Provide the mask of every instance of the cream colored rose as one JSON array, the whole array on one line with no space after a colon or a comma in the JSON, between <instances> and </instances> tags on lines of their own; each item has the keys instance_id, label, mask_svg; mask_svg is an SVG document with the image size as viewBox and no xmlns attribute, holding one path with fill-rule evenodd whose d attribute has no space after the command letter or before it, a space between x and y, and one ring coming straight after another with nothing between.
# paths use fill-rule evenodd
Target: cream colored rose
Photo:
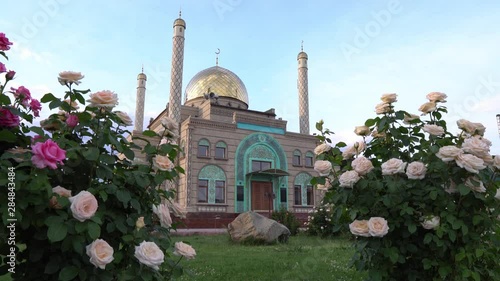
<instances>
[{"instance_id":1,"label":"cream colored rose","mask_svg":"<svg viewBox=\"0 0 500 281\"><path fill-rule=\"evenodd\" d=\"M157 206L155 204L152 209L153 209L153 213L155 213L158 217L160 221L160 225L163 227L167 228L171 226L172 222L172 220L168 206L165 204L163 203Z\"/></svg>"},{"instance_id":2,"label":"cream colored rose","mask_svg":"<svg viewBox=\"0 0 500 281\"><path fill-rule=\"evenodd\" d=\"M390 113L392 110L391 105L388 103L387 103L383 102L385 103L381 103L377 105L376 104L375 110L376 114L381 114Z\"/></svg>"},{"instance_id":3,"label":"cream colored rose","mask_svg":"<svg viewBox=\"0 0 500 281\"><path fill-rule=\"evenodd\" d=\"M385 236L388 232L389 228L388 223L384 218L380 217L373 217L369 219L367 223L370 235L374 237L381 237Z\"/></svg>"},{"instance_id":4,"label":"cream colored rose","mask_svg":"<svg viewBox=\"0 0 500 281\"><path fill-rule=\"evenodd\" d=\"M419 120L420 118L420 116L414 114L410 114L409 116L405 114L404 116L403 123L408 125L409 124L413 121L415 120Z\"/></svg>"},{"instance_id":5,"label":"cream colored rose","mask_svg":"<svg viewBox=\"0 0 500 281\"><path fill-rule=\"evenodd\" d=\"M176 121L169 117L164 117L161 122L164 128L170 131L176 132L178 129L178 123L174 122Z\"/></svg>"},{"instance_id":6,"label":"cream colored rose","mask_svg":"<svg viewBox=\"0 0 500 281\"><path fill-rule=\"evenodd\" d=\"M153 242L148 242L144 241L139 244L140 245L135 247L135 251L134 255L139 261L141 263L156 270L159 270L159 266L164 262L164 254L162 250Z\"/></svg>"},{"instance_id":7,"label":"cream colored rose","mask_svg":"<svg viewBox=\"0 0 500 281\"><path fill-rule=\"evenodd\" d=\"M165 171L172 171L175 165L173 163L169 158L168 156L158 155L155 158L155 163L154 161L155 167L156 167L160 170Z\"/></svg>"},{"instance_id":8,"label":"cream colored rose","mask_svg":"<svg viewBox=\"0 0 500 281\"><path fill-rule=\"evenodd\" d=\"M68 198L72 196L71 192L72 191L60 186L55 186L57 187L52 188L52 192L59 195L59 196ZM61 209L62 207L58 202L56 196L52 196L49 203L50 207L56 209Z\"/></svg>"},{"instance_id":9,"label":"cream colored rose","mask_svg":"<svg viewBox=\"0 0 500 281\"><path fill-rule=\"evenodd\" d=\"M189 260L190 259L194 259L196 255L196 252L193 247L189 245L182 242L176 242L175 245L175 249L173 253L173 254L178 256L182 256Z\"/></svg>"},{"instance_id":10,"label":"cream colored rose","mask_svg":"<svg viewBox=\"0 0 500 281\"><path fill-rule=\"evenodd\" d=\"M462 154L458 156L455 158L456 162L459 167L463 168L472 173L479 173L479 170L486 168L486 167L483 160L471 154Z\"/></svg>"},{"instance_id":11,"label":"cream colored rose","mask_svg":"<svg viewBox=\"0 0 500 281\"><path fill-rule=\"evenodd\" d=\"M356 155L358 155L366 149L366 145L364 142L360 141L359 142L355 142L354 144L347 147L342 154L344 160L350 159L351 158Z\"/></svg>"},{"instance_id":12,"label":"cream colored rose","mask_svg":"<svg viewBox=\"0 0 500 281\"><path fill-rule=\"evenodd\" d=\"M500 170L500 155L495 155L494 158L493 165L495 168Z\"/></svg>"},{"instance_id":13,"label":"cream colored rose","mask_svg":"<svg viewBox=\"0 0 500 281\"><path fill-rule=\"evenodd\" d=\"M465 139L462 145L462 149L464 152L472 154L480 158L488 158L486 157L490 155L489 154L491 143L490 141L479 136L473 136Z\"/></svg>"},{"instance_id":14,"label":"cream colored rose","mask_svg":"<svg viewBox=\"0 0 500 281\"><path fill-rule=\"evenodd\" d=\"M396 158L392 158L381 165L382 171L382 175L393 175L399 173L403 173L405 169L407 163L406 163L401 160Z\"/></svg>"},{"instance_id":15,"label":"cream colored rose","mask_svg":"<svg viewBox=\"0 0 500 281\"><path fill-rule=\"evenodd\" d=\"M116 111L114 112L121 121L121 123L127 126L131 126L133 123L132 119L130 117L127 113L120 111Z\"/></svg>"},{"instance_id":16,"label":"cream colored rose","mask_svg":"<svg viewBox=\"0 0 500 281\"><path fill-rule=\"evenodd\" d=\"M139 217L136 221L136 223L135 224L137 229L140 229L144 227L145 226L144 217Z\"/></svg>"},{"instance_id":17,"label":"cream colored rose","mask_svg":"<svg viewBox=\"0 0 500 281\"><path fill-rule=\"evenodd\" d=\"M351 165L354 170L355 171L361 176L365 175L371 171L374 167L370 160L369 160L363 156L358 156L357 158L352 161Z\"/></svg>"},{"instance_id":18,"label":"cream colored rose","mask_svg":"<svg viewBox=\"0 0 500 281\"><path fill-rule=\"evenodd\" d=\"M109 108L108 109L115 107L118 103L118 99L117 94L111 91L107 90L102 90L104 91L97 92L90 95L90 99L86 101L90 102L90 106L95 107Z\"/></svg>"},{"instance_id":19,"label":"cream colored rose","mask_svg":"<svg viewBox=\"0 0 500 281\"><path fill-rule=\"evenodd\" d=\"M431 124L427 124L423 126L423 130L431 135L436 136L440 136L444 135L445 131L443 127L437 125Z\"/></svg>"},{"instance_id":20,"label":"cream colored rose","mask_svg":"<svg viewBox=\"0 0 500 281\"><path fill-rule=\"evenodd\" d=\"M493 157L492 156L488 154L489 155L485 155L482 157L480 157L484 162L486 165L491 166L493 165L494 161Z\"/></svg>"},{"instance_id":21,"label":"cream colored rose","mask_svg":"<svg viewBox=\"0 0 500 281\"><path fill-rule=\"evenodd\" d=\"M90 244L86 246L86 253L90 258L90 262L96 267L103 269L105 269L106 265L110 263L114 260L113 256L114 252L113 248L104 240L100 239L96 239Z\"/></svg>"},{"instance_id":22,"label":"cream colored rose","mask_svg":"<svg viewBox=\"0 0 500 281\"><path fill-rule=\"evenodd\" d=\"M367 136L371 134L370 130L368 126L356 126L354 132L356 134L360 136Z\"/></svg>"},{"instance_id":23,"label":"cream colored rose","mask_svg":"<svg viewBox=\"0 0 500 281\"><path fill-rule=\"evenodd\" d=\"M360 178L358 173L355 171L347 171L343 173L339 178L340 187L347 187L351 188L358 182Z\"/></svg>"},{"instance_id":24,"label":"cream colored rose","mask_svg":"<svg viewBox=\"0 0 500 281\"><path fill-rule=\"evenodd\" d=\"M463 152L460 148L459 148L455 146L451 145L447 146L445 146L440 148L436 155L439 158L443 161L445 162L449 162L455 160L455 158L464 153Z\"/></svg>"},{"instance_id":25,"label":"cream colored rose","mask_svg":"<svg viewBox=\"0 0 500 281\"><path fill-rule=\"evenodd\" d=\"M328 191L328 189L332 186L330 180L328 179L327 178L324 185L322 184L317 184L317 189L320 190L324 191Z\"/></svg>"},{"instance_id":26,"label":"cream colored rose","mask_svg":"<svg viewBox=\"0 0 500 281\"><path fill-rule=\"evenodd\" d=\"M80 80L84 78L84 74L83 76L80 72L66 71L62 71L64 72L60 72L59 75L58 80L61 85L69 85L73 83L77 85L78 85L82 82Z\"/></svg>"},{"instance_id":27,"label":"cream colored rose","mask_svg":"<svg viewBox=\"0 0 500 281\"><path fill-rule=\"evenodd\" d=\"M481 123L475 123L464 119L461 119L457 121L457 126L461 129L467 133L471 135L475 135L477 134L483 136L486 129Z\"/></svg>"},{"instance_id":28,"label":"cream colored rose","mask_svg":"<svg viewBox=\"0 0 500 281\"><path fill-rule=\"evenodd\" d=\"M170 210L173 212L174 216L178 217L179 218L185 219L187 214L187 209L183 207L178 203L177 202L173 202L167 201L167 204Z\"/></svg>"},{"instance_id":29,"label":"cream colored rose","mask_svg":"<svg viewBox=\"0 0 500 281\"><path fill-rule=\"evenodd\" d=\"M386 137L386 133L385 132L379 133L376 127L372 132L371 135L374 138L384 138Z\"/></svg>"},{"instance_id":30,"label":"cream colored rose","mask_svg":"<svg viewBox=\"0 0 500 281\"><path fill-rule=\"evenodd\" d=\"M71 203L70 208L72 212L74 218L82 222L93 217L98 208L98 204L97 200L93 194L87 191L81 191L75 196L68 198Z\"/></svg>"},{"instance_id":31,"label":"cream colored rose","mask_svg":"<svg viewBox=\"0 0 500 281\"><path fill-rule=\"evenodd\" d=\"M464 184L472 190L477 192L482 193L486 192L486 188L484 186L483 182L476 176L470 176L472 177L468 177Z\"/></svg>"},{"instance_id":32,"label":"cream colored rose","mask_svg":"<svg viewBox=\"0 0 500 281\"><path fill-rule=\"evenodd\" d=\"M331 148L330 144L324 143L319 145L314 149L314 153L317 155L319 155L325 152L328 152Z\"/></svg>"},{"instance_id":33,"label":"cream colored rose","mask_svg":"<svg viewBox=\"0 0 500 281\"><path fill-rule=\"evenodd\" d=\"M441 102L445 103L446 101L447 95L441 92L432 92L428 94L427 94L426 98L431 102Z\"/></svg>"},{"instance_id":34,"label":"cream colored rose","mask_svg":"<svg viewBox=\"0 0 500 281\"><path fill-rule=\"evenodd\" d=\"M64 102L71 106L73 108L71 109L78 110L79 108L78 102L74 101L72 103L70 99L66 99L62 102ZM63 111L65 110L61 107L58 108L62 111Z\"/></svg>"},{"instance_id":35,"label":"cream colored rose","mask_svg":"<svg viewBox=\"0 0 500 281\"><path fill-rule=\"evenodd\" d=\"M427 169L424 163L417 161L409 163L406 169L406 174L408 177L408 179L421 179L425 178L425 176Z\"/></svg>"},{"instance_id":36,"label":"cream colored rose","mask_svg":"<svg viewBox=\"0 0 500 281\"><path fill-rule=\"evenodd\" d=\"M349 228L352 234L357 236L370 237L371 235L370 236L368 225L368 221L366 220L356 220L349 224Z\"/></svg>"},{"instance_id":37,"label":"cream colored rose","mask_svg":"<svg viewBox=\"0 0 500 281\"><path fill-rule=\"evenodd\" d=\"M46 119L40 121L40 126L45 130L50 131L54 131L59 130L61 125L60 122L52 120Z\"/></svg>"},{"instance_id":38,"label":"cream colored rose","mask_svg":"<svg viewBox=\"0 0 500 281\"><path fill-rule=\"evenodd\" d=\"M497 200L500 200L500 188L498 189L497 189L495 197Z\"/></svg>"},{"instance_id":39,"label":"cream colored rose","mask_svg":"<svg viewBox=\"0 0 500 281\"><path fill-rule=\"evenodd\" d=\"M397 94L395 93L387 93L382 95L381 99L383 103L393 103L397 101Z\"/></svg>"},{"instance_id":40,"label":"cream colored rose","mask_svg":"<svg viewBox=\"0 0 500 281\"><path fill-rule=\"evenodd\" d=\"M436 103L434 102L427 102L420 106L419 111L420 111L424 114L421 115L424 115L431 112L436 110Z\"/></svg>"},{"instance_id":41,"label":"cream colored rose","mask_svg":"<svg viewBox=\"0 0 500 281\"><path fill-rule=\"evenodd\" d=\"M19 163L23 162L26 158L24 154L32 152L30 151L32 150L19 147L14 147L16 148L11 148L4 152L7 152L13 155L12 158L15 161Z\"/></svg>"},{"instance_id":42,"label":"cream colored rose","mask_svg":"<svg viewBox=\"0 0 500 281\"><path fill-rule=\"evenodd\" d=\"M314 165L314 170L318 172L320 176L327 176L332 170L332 166L331 162L323 160L317 160Z\"/></svg>"},{"instance_id":43,"label":"cream colored rose","mask_svg":"<svg viewBox=\"0 0 500 281\"><path fill-rule=\"evenodd\" d=\"M436 216L427 216L420 219L422 220L421 224L424 229L429 229L427 230L434 229L440 225L440 217Z\"/></svg>"},{"instance_id":44,"label":"cream colored rose","mask_svg":"<svg viewBox=\"0 0 500 281\"><path fill-rule=\"evenodd\" d=\"M452 181L450 181L449 186L443 185L445 192L446 192L450 194L457 193L459 192L457 188L456 183Z\"/></svg>"}]
</instances>

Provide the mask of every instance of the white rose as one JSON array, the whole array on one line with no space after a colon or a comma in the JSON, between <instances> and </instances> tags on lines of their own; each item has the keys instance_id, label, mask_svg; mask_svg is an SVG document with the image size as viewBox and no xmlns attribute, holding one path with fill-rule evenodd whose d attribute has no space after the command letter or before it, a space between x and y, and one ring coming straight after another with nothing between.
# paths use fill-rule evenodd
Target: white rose
<instances>
[{"instance_id":1,"label":"white rose","mask_svg":"<svg viewBox=\"0 0 500 281\"><path fill-rule=\"evenodd\" d=\"M460 148L459 148L455 146L451 145L447 146L445 146L440 148L436 155L439 158L444 162L449 162L455 160L455 158L464 153L463 152Z\"/></svg>"},{"instance_id":2,"label":"white rose","mask_svg":"<svg viewBox=\"0 0 500 281\"><path fill-rule=\"evenodd\" d=\"M486 188L484 186L483 182L476 176L471 176L473 177L468 177L465 183L465 185L471 189L472 190L477 192L482 193L486 192Z\"/></svg>"},{"instance_id":3,"label":"white rose","mask_svg":"<svg viewBox=\"0 0 500 281\"><path fill-rule=\"evenodd\" d=\"M185 219L187 214L187 209L183 207L178 203L177 202L173 202L167 201L168 206L175 216L180 218Z\"/></svg>"},{"instance_id":4,"label":"white rose","mask_svg":"<svg viewBox=\"0 0 500 281\"><path fill-rule=\"evenodd\" d=\"M159 170L166 171L172 171L173 167L174 169L174 165L173 163L169 158L168 156L158 155L155 158L155 168L156 166Z\"/></svg>"},{"instance_id":5,"label":"white rose","mask_svg":"<svg viewBox=\"0 0 500 281\"><path fill-rule=\"evenodd\" d=\"M431 135L437 136L441 136L444 135L445 131L443 127L437 125L431 124L427 124L423 126L423 130Z\"/></svg>"},{"instance_id":6,"label":"white rose","mask_svg":"<svg viewBox=\"0 0 500 281\"><path fill-rule=\"evenodd\" d=\"M372 132L371 135L374 138L384 138L386 137L386 133L385 132L379 133L376 127Z\"/></svg>"},{"instance_id":7,"label":"white rose","mask_svg":"<svg viewBox=\"0 0 500 281\"><path fill-rule=\"evenodd\" d=\"M132 119L130 117L127 113L120 111L116 111L114 112L121 121L121 123L122 123L127 126L131 126L133 123Z\"/></svg>"},{"instance_id":8,"label":"white rose","mask_svg":"<svg viewBox=\"0 0 500 281\"><path fill-rule=\"evenodd\" d=\"M489 154L488 154L481 157L480 157L484 162L486 165L491 166L493 165L494 161L493 157Z\"/></svg>"},{"instance_id":9,"label":"white rose","mask_svg":"<svg viewBox=\"0 0 500 281\"><path fill-rule=\"evenodd\" d=\"M347 147L342 154L344 160L350 159L351 158L355 155L358 155L366 149L366 145L364 142L360 141L356 142L354 144Z\"/></svg>"},{"instance_id":10,"label":"white rose","mask_svg":"<svg viewBox=\"0 0 500 281\"><path fill-rule=\"evenodd\" d=\"M114 260L113 256L114 252L113 248L104 240L100 239L96 239L90 244L86 246L86 253L90 258L90 262L96 267L103 269L105 269L105 266L110 263Z\"/></svg>"},{"instance_id":11,"label":"white rose","mask_svg":"<svg viewBox=\"0 0 500 281\"><path fill-rule=\"evenodd\" d=\"M361 176L365 175L371 171L374 167L370 160L369 160L363 156L358 156L357 158L352 161L351 165L354 170Z\"/></svg>"},{"instance_id":12,"label":"white rose","mask_svg":"<svg viewBox=\"0 0 500 281\"><path fill-rule=\"evenodd\" d=\"M317 155L319 155L325 152L328 152L331 148L330 144L324 143L319 145L314 149L314 153Z\"/></svg>"},{"instance_id":13,"label":"white rose","mask_svg":"<svg viewBox=\"0 0 500 281\"><path fill-rule=\"evenodd\" d=\"M446 101L447 95L443 93L439 92L432 92L428 94L427 94L426 98L431 102L441 102L445 103Z\"/></svg>"},{"instance_id":14,"label":"white rose","mask_svg":"<svg viewBox=\"0 0 500 281\"><path fill-rule=\"evenodd\" d=\"M408 164L406 171L406 173L408 177L408 179L421 179L425 178L426 170L427 170L425 164L421 162L417 161L416 161Z\"/></svg>"},{"instance_id":15,"label":"white rose","mask_svg":"<svg viewBox=\"0 0 500 281\"><path fill-rule=\"evenodd\" d=\"M429 102L425 103L419 107L419 111L423 112L422 116L433 111L436 110L436 103L434 102Z\"/></svg>"},{"instance_id":16,"label":"white rose","mask_svg":"<svg viewBox=\"0 0 500 281\"><path fill-rule=\"evenodd\" d=\"M328 179L327 178L324 185L322 184L317 184L317 188L318 190L327 191L331 186L330 180Z\"/></svg>"},{"instance_id":17,"label":"white rose","mask_svg":"<svg viewBox=\"0 0 500 281\"><path fill-rule=\"evenodd\" d=\"M354 184L358 182L360 178L358 173L355 171L347 171L343 173L339 178L340 187L348 187L352 188L354 185Z\"/></svg>"},{"instance_id":18,"label":"white rose","mask_svg":"<svg viewBox=\"0 0 500 281\"><path fill-rule=\"evenodd\" d=\"M495 155L494 158L493 164L492 164L495 168L500 169L500 155Z\"/></svg>"},{"instance_id":19,"label":"white rose","mask_svg":"<svg viewBox=\"0 0 500 281\"><path fill-rule=\"evenodd\" d=\"M356 220L349 224L349 228L352 234L357 236L370 237L371 235L370 236L368 225L368 221L366 220Z\"/></svg>"},{"instance_id":20,"label":"white rose","mask_svg":"<svg viewBox=\"0 0 500 281\"><path fill-rule=\"evenodd\" d=\"M162 250L153 242L149 242L143 241L140 245L135 247L135 251L134 255L139 261L141 263L156 270L159 270L159 266L164 262L164 254Z\"/></svg>"},{"instance_id":21,"label":"white rose","mask_svg":"<svg viewBox=\"0 0 500 281\"><path fill-rule=\"evenodd\" d=\"M457 122L457 126L464 131L469 134L472 135L478 134L479 135L484 135L485 130L486 128L481 123L477 123L471 122L467 120L463 119L459 119Z\"/></svg>"},{"instance_id":22,"label":"white rose","mask_svg":"<svg viewBox=\"0 0 500 281\"><path fill-rule=\"evenodd\" d=\"M328 176L332 169L332 165L331 162L323 160L319 160L315 162L314 166L314 170L318 172L320 176Z\"/></svg>"},{"instance_id":23,"label":"white rose","mask_svg":"<svg viewBox=\"0 0 500 281\"><path fill-rule=\"evenodd\" d=\"M163 227L167 228L171 226L172 222L172 220L168 206L165 206L167 205L163 203L157 206L155 204L152 209L153 211L158 217L160 221L160 225Z\"/></svg>"},{"instance_id":24,"label":"white rose","mask_svg":"<svg viewBox=\"0 0 500 281\"><path fill-rule=\"evenodd\" d=\"M60 72L59 75L58 80L60 84L64 86L65 85L74 83L74 84L78 85L82 82L80 80L84 78L84 74L83 76L80 72L66 71L62 71L64 72Z\"/></svg>"},{"instance_id":25,"label":"white rose","mask_svg":"<svg viewBox=\"0 0 500 281\"><path fill-rule=\"evenodd\" d=\"M75 196L68 198L71 203L70 208L72 212L74 218L82 222L93 217L98 208L98 204L97 200L93 194L87 191L82 191Z\"/></svg>"},{"instance_id":26,"label":"white rose","mask_svg":"<svg viewBox=\"0 0 500 281\"><path fill-rule=\"evenodd\" d=\"M140 229L144 227L145 226L144 217L139 217L136 221L136 223L135 224L137 229Z\"/></svg>"},{"instance_id":27,"label":"white rose","mask_svg":"<svg viewBox=\"0 0 500 281\"><path fill-rule=\"evenodd\" d=\"M370 235L374 237L381 237L385 236L388 232L389 229L387 221L383 218L381 217L373 217L369 219L367 223Z\"/></svg>"},{"instance_id":28,"label":"white rose","mask_svg":"<svg viewBox=\"0 0 500 281\"><path fill-rule=\"evenodd\" d=\"M397 101L397 94L395 93L387 93L382 95L381 99L383 103L393 103Z\"/></svg>"},{"instance_id":29,"label":"white rose","mask_svg":"<svg viewBox=\"0 0 500 281\"><path fill-rule=\"evenodd\" d=\"M52 192L59 195L59 196L68 198L72 196L72 191L67 189L60 186L55 186L57 187L52 188ZM56 209L61 209L62 207L58 202L56 196L52 196L49 203L50 207Z\"/></svg>"},{"instance_id":30,"label":"white rose","mask_svg":"<svg viewBox=\"0 0 500 281\"><path fill-rule=\"evenodd\" d=\"M366 136L370 135L370 130L368 126L356 126L354 132L356 134L360 136Z\"/></svg>"},{"instance_id":31,"label":"white rose","mask_svg":"<svg viewBox=\"0 0 500 281\"><path fill-rule=\"evenodd\" d=\"M440 225L440 217L436 216L429 216L425 217L422 217L421 220L422 220L421 224L423 228L430 230L430 229L434 229Z\"/></svg>"},{"instance_id":32,"label":"white rose","mask_svg":"<svg viewBox=\"0 0 500 281\"><path fill-rule=\"evenodd\" d=\"M411 124L411 122L415 120L419 120L420 118L420 116L414 114L410 114L409 116L405 114L404 116L403 123L406 124Z\"/></svg>"},{"instance_id":33,"label":"white rose","mask_svg":"<svg viewBox=\"0 0 500 281\"><path fill-rule=\"evenodd\" d=\"M188 259L194 259L196 255L196 252L193 247L189 245L182 242L176 242L175 245L175 249L173 253L174 255L186 257L184 258Z\"/></svg>"},{"instance_id":34,"label":"white rose","mask_svg":"<svg viewBox=\"0 0 500 281\"><path fill-rule=\"evenodd\" d=\"M395 174L404 172L406 165L406 163L401 160L396 158L392 158L381 165L382 171L382 175L393 175Z\"/></svg>"},{"instance_id":35,"label":"white rose","mask_svg":"<svg viewBox=\"0 0 500 281\"><path fill-rule=\"evenodd\" d=\"M465 139L462 145L462 149L463 151L474 155L480 158L487 157L489 154L491 143L490 141L479 136L474 136Z\"/></svg>"},{"instance_id":36,"label":"white rose","mask_svg":"<svg viewBox=\"0 0 500 281\"><path fill-rule=\"evenodd\" d=\"M118 103L118 99L117 94L111 91L107 90L102 90L104 91L97 92L90 95L90 99L86 101L90 102L90 106L95 107L111 108L115 107Z\"/></svg>"},{"instance_id":37,"label":"white rose","mask_svg":"<svg viewBox=\"0 0 500 281\"><path fill-rule=\"evenodd\" d=\"M471 154L462 154L456 157L456 162L459 167L463 168L472 173L479 173L479 170L486 168L486 167L483 160Z\"/></svg>"},{"instance_id":38,"label":"white rose","mask_svg":"<svg viewBox=\"0 0 500 281\"><path fill-rule=\"evenodd\" d=\"M376 114L383 114L391 112L391 105L388 103L384 103L377 104L375 110Z\"/></svg>"},{"instance_id":39,"label":"white rose","mask_svg":"<svg viewBox=\"0 0 500 281\"><path fill-rule=\"evenodd\" d=\"M179 125L173 119L169 117L164 117L161 122L163 126L165 129L165 135L172 137L176 137L178 134Z\"/></svg>"},{"instance_id":40,"label":"white rose","mask_svg":"<svg viewBox=\"0 0 500 281\"><path fill-rule=\"evenodd\" d=\"M446 187L447 186L443 186L445 191L446 192L450 194L456 193L459 192L457 188L456 183L452 181L450 181L450 185Z\"/></svg>"},{"instance_id":41,"label":"white rose","mask_svg":"<svg viewBox=\"0 0 500 281\"><path fill-rule=\"evenodd\" d=\"M495 197L497 200L500 200L500 188L498 189L497 190Z\"/></svg>"}]
</instances>

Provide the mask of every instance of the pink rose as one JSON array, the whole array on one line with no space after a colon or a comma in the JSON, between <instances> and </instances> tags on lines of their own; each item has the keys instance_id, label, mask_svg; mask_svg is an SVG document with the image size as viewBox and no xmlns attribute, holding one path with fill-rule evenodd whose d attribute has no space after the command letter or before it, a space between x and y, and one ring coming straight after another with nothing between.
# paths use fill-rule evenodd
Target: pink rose
<instances>
[{"instance_id":1,"label":"pink rose","mask_svg":"<svg viewBox=\"0 0 500 281\"><path fill-rule=\"evenodd\" d=\"M36 99L32 99L30 103L30 107L33 112L33 113L35 117L39 117L39 113L42 108L40 102Z\"/></svg>"},{"instance_id":2,"label":"pink rose","mask_svg":"<svg viewBox=\"0 0 500 281\"><path fill-rule=\"evenodd\" d=\"M5 76L7 81L12 80L14 77L16 73L17 72L10 70L12 71L8 71Z\"/></svg>"},{"instance_id":3,"label":"pink rose","mask_svg":"<svg viewBox=\"0 0 500 281\"><path fill-rule=\"evenodd\" d=\"M4 64L0 62L0 73L6 72L6 68Z\"/></svg>"},{"instance_id":4,"label":"pink rose","mask_svg":"<svg viewBox=\"0 0 500 281\"><path fill-rule=\"evenodd\" d=\"M10 45L12 45L12 41L11 43L7 37L6 38L4 33L0 33L0 50L5 51L9 50L10 49Z\"/></svg>"},{"instance_id":5,"label":"pink rose","mask_svg":"<svg viewBox=\"0 0 500 281\"><path fill-rule=\"evenodd\" d=\"M73 114L69 114L68 118L67 116L66 122L67 126L72 128L76 126L78 124L79 120L77 115Z\"/></svg>"},{"instance_id":6,"label":"pink rose","mask_svg":"<svg viewBox=\"0 0 500 281\"><path fill-rule=\"evenodd\" d=\"M12 89L14 96L17 98L15 99L19 99L24 106L28 106L31 99L31 94L29 90L23 86L19 86L21 87L17 88L18 89L11 87L11 91Z\"/></svg>"},{"instance_id":7,"label":"pink rose","mask_svg":"<svg viewBox=\"0 0 500 281\"><path fill-rule=\"evenodd\" d=\"M42 169L46 167L53 169L57 169L57 163L63 164L61 163L66 157L66 151L61 149L56 143L49 139L44 142L38 142L32 146L32 154L33 152L32 161L37 168Z\"/></svg>"},{"instance_id":8,"label":"pink rose","mask_svg":"<svg viewBox=\"0 0 500 281\"><path fill-rule=\"evenodd\" d=\"M75 196L69 198L71 204L70 208L72 212L74 218L81 222L82 222L93 217L98 208L98 204L97 200L93 194L87 191L82 191Z\"/></svg>"},{"instance_id":9,"label":"pink rose","mask_svg":"<svg viewBox=\"0 0 500 281\"><path fill-rule=\"evenodd\" d=\"M19 126L20 122L20 117L14 114L7 108L0 108L0 127L15 127Z\"/></svg>"}]
</instances>

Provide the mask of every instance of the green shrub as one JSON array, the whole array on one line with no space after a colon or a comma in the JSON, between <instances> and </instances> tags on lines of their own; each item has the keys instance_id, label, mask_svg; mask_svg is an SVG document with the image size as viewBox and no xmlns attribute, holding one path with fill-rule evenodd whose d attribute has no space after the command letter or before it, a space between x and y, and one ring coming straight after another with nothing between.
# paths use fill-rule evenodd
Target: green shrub
<instances>
[{"instance_id":1,"label":"green shrub","mask_svg":"<svg viewBox=\"0 0 500 281\"><path fill-rule=\"evenodd\" d=\"M306 233L310 235L318 236L323 237L331 237L336 236L347 231L350 218L349 218L347 210L339 208L335 212L332 204L326 203L328 204L323 204L319 207L315 207L308 217L308 221L305 223L306 229Z\"/></svg>"},{"instance_id":2,"label":"green shrub","mask_svg":"<svg viewBox=\"0 0 500 281\"><path fill-rule=\"evenodd\" d=\"M299 221L293 213L284 209L279 210L281 211L277 211L273 212L271 218L284 225L290 230L291 234L291 235L295 235L298 233L298 229L300 225Z\"/></svg>"}]
</instances>

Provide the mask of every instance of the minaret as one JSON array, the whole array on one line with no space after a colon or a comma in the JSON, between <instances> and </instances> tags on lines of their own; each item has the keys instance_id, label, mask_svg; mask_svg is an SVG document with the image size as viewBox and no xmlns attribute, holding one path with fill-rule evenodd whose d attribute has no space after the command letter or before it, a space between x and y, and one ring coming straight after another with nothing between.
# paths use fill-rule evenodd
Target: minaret
<instances>
[{"instance_id":1,"label":"minaret","mask_svg":"<svg viewBox=\"0 0 500 281\"><path fill-rule=\"evenodd\" d=\"M137 84L136 105L135 118L134 131L143 132L144 112L145 95L146 89L146 84L147 78L145 74L144 73L144 69L142 69L142 72L138 75L137 80Z\"/></svg>"},{"instance_id":2,"label":"minaret","mask_svg":"<svg viewBox=\"0 0 500 281\"><path fill-rule=\"evenodd\" d=\"M171 70L170 93L168 113L169 111L169 117L170 117L178 123L180 123L181 119L181 108L182 86L183 67L184 49L184 34L186 27L186 23L181 17L181 12L179 12L179 18L174 21L173 27L174 31L173 38L173 46L172 55Z\"/></svg>"},{"instance_id":3,"label":"minaret","mask_svg":"<svg viewBox=\"0 0 500 281\"><path fill-rule=\"evenodd\" d=\"M301 52L299 53L297 58L298 62L298 79L297 84L299 100L299 116L300 134L309 134L309 119L308 96L308 71L307 62L308 58L307 54L303 50L303 44L301 47Z\"/></svg>"}]
</instances>

